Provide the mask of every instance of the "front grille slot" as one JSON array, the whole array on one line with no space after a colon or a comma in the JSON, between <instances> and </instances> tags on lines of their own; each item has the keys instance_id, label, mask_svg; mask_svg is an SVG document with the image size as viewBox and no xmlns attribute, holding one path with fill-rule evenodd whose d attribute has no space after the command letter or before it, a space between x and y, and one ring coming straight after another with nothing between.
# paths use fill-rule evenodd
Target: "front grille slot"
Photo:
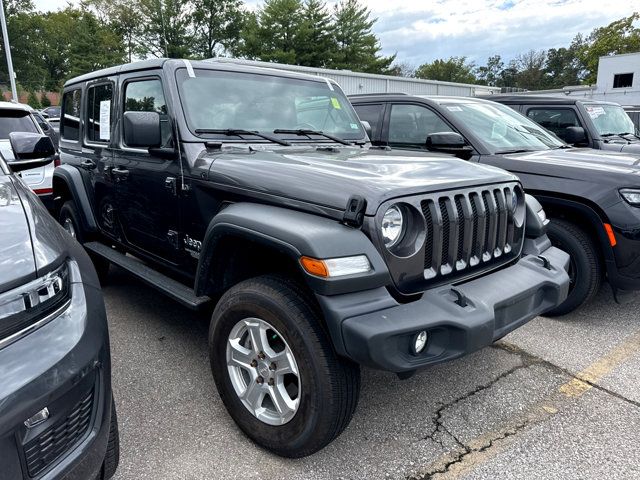
<instances>
[{"instance_id":1,"label":"front grille slot","mask_svg":"<svg viewBox=\"0 0 640 480\"><path fill-rule=\"evenodd\" d=\"M76 446L85 436L89 430L93 404L93 389L80 401L75 405L68 414L24 446L24 451L27 469L30 477L36 477L66 453Z\"/></svg>"},{"instance_id":2,"label":"front grille slot","mask_svg":"<svg viewBox=\"0 0 640 480\"><path fill-rule=\"evenodd\" d=\"M425 279L448 276L461 272L480 269L508 259L507 255L515 251L519 252L522 239L522 228L517 229L514 220L513 198L514 194L513 185L501 186L448 194L422 200L421 207L427 227L424 257Z\"/></svg>"}]
</instances>

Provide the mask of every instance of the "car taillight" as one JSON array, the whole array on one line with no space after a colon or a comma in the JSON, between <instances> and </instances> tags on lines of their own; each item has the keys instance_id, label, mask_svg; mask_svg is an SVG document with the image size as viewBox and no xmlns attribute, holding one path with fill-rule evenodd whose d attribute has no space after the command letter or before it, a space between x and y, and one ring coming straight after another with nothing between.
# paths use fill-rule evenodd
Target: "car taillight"
<instances>
[{"instance_id":1,"label":"car taillight","mask_svg":"<svg viewBox=\"0 0 640 480\"><path fill-rule=\"evenodd\" d=\"M56 155L54 159L54 167L57 167L61 165L61 161L59 155Z\"/></svg>"}]
</instances>

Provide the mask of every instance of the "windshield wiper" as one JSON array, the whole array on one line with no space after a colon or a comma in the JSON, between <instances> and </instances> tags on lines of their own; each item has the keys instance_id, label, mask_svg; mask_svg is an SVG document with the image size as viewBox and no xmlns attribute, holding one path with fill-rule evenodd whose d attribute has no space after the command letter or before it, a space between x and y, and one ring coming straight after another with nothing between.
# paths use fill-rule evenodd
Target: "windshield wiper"
<instances>
[{"instance_id":1,"label":"windshield wiper","mask_svg":"<svg viewBox=\"0 0 640 480\"><path fill-rule=\"evenodd\" d=\"M271 135L265 134L257 131L253 131L242 129L196 129L195 132L197 134L220 134L228 136L236 136L240 137L244 135L253 135L278 144L285 146L289 146L292 144L285 140L280 139Z\"/></svg>"},{"instance_id":2,"label":"windshield wiper","mask_svg":"<svg viewBox=\"0 0 640 480\"><path fill-rule=\"evenodd\" d=\"M523 149L513 149L511 150L506 150L496 151L495 154L505 154L522 153L535 151L537 150Z\"/></svg>"},{"instance_id":3,"label":"windshield wiper","mask_svg":"<svg viewBox=\"0 0 640 480\"><path fill-rule=\"evenodd\" d=\"M312 135L324 136L324 137L341 144L346 145L351 145L351 143L345 140L335 136L325 133L321 131L308 129L277 129L272 132L278 134L292 134L296 135L303 136L303 135L308 137Z\"/></svg>"}]
</instances>

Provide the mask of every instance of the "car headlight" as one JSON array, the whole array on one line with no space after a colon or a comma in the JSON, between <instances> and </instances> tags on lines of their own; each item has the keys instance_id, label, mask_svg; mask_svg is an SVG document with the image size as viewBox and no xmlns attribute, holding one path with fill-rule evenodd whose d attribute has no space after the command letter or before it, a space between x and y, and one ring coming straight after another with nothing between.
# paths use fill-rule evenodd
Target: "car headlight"
<instances>
[{"instance_id":1,"label":"car headlight","mask_svg":"<svg viewBox=\"0 0 640 480\"><path fill-rule=\"evenodd\" d=\"M392 205L384 214L382 221L381 231L384 243L387 248L390 248L397 244L402 238L404 231L404 217L401 208L397 205Z\"/></svg>"},{"instance_id":2,"label":"car headlight","mask_svg":"<svg viewBox=\"0 0 640 480\"><path fill-rule=\"evenodd\" d=\"M640 206L640 189L621 189L620 192L621 196L630 204L634 206Z\"/></svg>"}]
</instances>

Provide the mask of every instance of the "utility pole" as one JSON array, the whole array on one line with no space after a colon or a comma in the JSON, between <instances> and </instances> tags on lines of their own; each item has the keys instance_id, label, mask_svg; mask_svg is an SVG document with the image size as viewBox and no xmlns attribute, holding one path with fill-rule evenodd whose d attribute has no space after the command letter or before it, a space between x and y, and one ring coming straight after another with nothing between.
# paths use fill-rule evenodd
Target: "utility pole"
<instances>
[{"instance_id":1,"label":"utility pole","mask_svg":"<svg viewBox=\"0 0 640 480\"><path fill-rule=\"evenodd\" d=\"M15 75L13 69L12 60L8 35L5 15L4 8L4 4L3 0L0 0L0 20L2 31L2 33L7 62L9 76L11 85L13 101L17 103L19 101L16 88Z\"/></svg>"}]
</instances>

